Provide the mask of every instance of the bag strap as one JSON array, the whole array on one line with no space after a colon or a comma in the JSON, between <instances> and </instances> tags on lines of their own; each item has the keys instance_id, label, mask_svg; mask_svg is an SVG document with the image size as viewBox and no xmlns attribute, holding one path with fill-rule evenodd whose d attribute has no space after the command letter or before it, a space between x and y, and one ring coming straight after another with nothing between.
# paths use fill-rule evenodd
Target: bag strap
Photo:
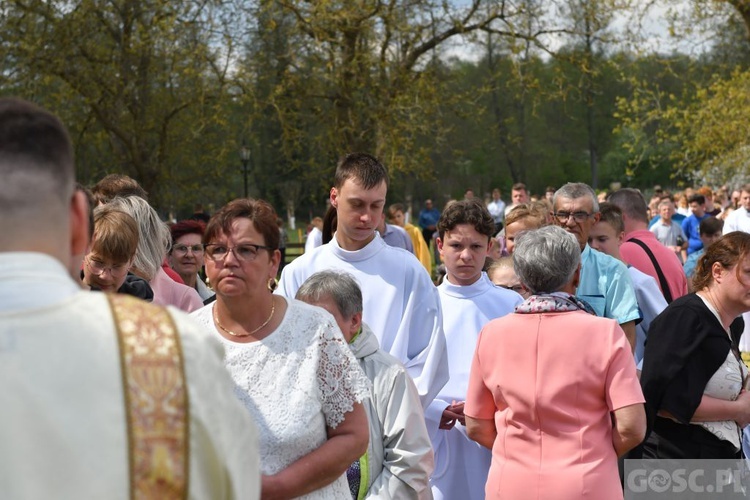
<instances>
[{"instance_id":1,"label":"bag strap","mask_svg":"<svg viewBox=\"0 0 750 500\"><path fill-rule=\"evenodd\" d=\"M126 412L129 453L130 499L152 498L187 499L189 479L189 406L180 338L173 320L166 308L155 306L126 295L107 294L117 331L122 372Z\"/></svg>"},{"instance_id":2,"label":"bag strap","mask_svg":"<svg viewBox=\"0 0 750 500\"><path fill-rule=\"evenodd\" d=\"M666 278L661 269L653 253L644 242L635 238L630 238L628 241L636 244L643 249L650 259L656 271L662 292L668 304L672 302L673 300Z\"/></svg>"}]
</instances>

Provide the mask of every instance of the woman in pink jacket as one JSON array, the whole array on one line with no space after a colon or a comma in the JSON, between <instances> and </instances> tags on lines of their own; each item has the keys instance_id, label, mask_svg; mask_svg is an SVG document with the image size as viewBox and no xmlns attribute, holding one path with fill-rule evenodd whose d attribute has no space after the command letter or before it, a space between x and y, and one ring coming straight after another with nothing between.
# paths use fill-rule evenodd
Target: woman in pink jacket
<instances>
[{"instance_id":1,"label":"woman in pink jacket","mask_svg":"<svg viewBox=\"0 0 750 500\"><path fill-rule=\"evenodd\" d=\"M623 495L618 476L617 458L641 442L646 428L644 402L630 346L616 321L595 316L592 309L574 296L580 274L580 247L573 236L558 226L548 226L518 235L513 256L515 270L522 283L533 294L514 313L489 322L481 331L472 365L465 409L467 431L471 438L492 450L492 462L485 490L487 499L622 499Z\"/></svg>"}]
</instances>

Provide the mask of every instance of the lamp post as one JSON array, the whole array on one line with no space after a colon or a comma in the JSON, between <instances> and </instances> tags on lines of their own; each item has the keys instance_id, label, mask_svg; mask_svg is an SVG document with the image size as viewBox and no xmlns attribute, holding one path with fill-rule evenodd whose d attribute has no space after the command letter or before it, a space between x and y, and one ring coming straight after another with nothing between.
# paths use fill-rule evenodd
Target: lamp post
<instances>
[{"instance_id":1,"label":"lamp post","mask_svg":"<svg viewBox=\"0 0 750 500\"><path fill-rule=\"evenodd\" d=\"M247 198L248 196L248 168L251 155L251 151L243 138L241 149L240 147L240 156L242 164L243 169L244 181L244 197Z\"/></svg>"}]
</instances>

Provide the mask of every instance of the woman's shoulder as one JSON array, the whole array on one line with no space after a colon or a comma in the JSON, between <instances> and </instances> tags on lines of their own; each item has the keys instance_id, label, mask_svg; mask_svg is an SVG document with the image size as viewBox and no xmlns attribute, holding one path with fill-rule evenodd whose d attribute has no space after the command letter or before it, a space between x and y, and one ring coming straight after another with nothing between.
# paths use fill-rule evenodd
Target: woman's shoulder
<instances>
[{"instance_id":1,"label":"woman's shoulder","mask_svg":"<svg viewBox=\"0 0 750 500\"><path fill-rule=\"evenodd\" d=\"M327 311L320 307L308 304L300 300L286 298L288 306L286 311L284 323L289 329L294 330L295 335L300 335L302 330L312 337L320 337L321 333L329 333L331 330L338 331L338 327L333 316Z\"/></svg>"},{"instance_id":2,"label":"woman's shoulder","mask_svg":"<svg viewBox=\"0 0 750 500\"><path fill-rule=\"evenodd\" d=\"M300 300L289 298L285 298L287 302L287 316L293 318L299 318L306 319L312 322L322 321L333 317L326 310L320 307L309 304Z\"/></svg>"},{"instance_id":3,"label":"woman's shoulder","mask_svg":"<svg viewBox=\"0 0 750 500\"><path fill-rule=\"evenodd\" d=\"M711 314L702 299L696 293L690 293L676 299L665 308L657 318L661 321L669 320L670 322L675 321L694 321L696 316L707 314Z\"/></svg>"}]
</instances>

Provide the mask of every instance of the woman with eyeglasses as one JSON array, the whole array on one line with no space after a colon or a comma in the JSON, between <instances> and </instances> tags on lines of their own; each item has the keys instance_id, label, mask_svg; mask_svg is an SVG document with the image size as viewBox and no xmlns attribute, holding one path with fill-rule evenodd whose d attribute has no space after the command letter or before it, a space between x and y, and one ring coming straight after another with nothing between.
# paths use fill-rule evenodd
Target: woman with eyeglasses
<instances>
[{"instance_id":1,"label":"woman with eyeglasses","mask_svg":"<svg viewBox=\"0 0 750 500\"><path fill-rule=\"evenodd\" d=\"M138 227L134 219L126 213L108 205L103 205L94 210L94 228L90 250L84 258L81 276L83 284L94 290L121 293L135 296L149 301L153 300L153 291L145 280L129 272L135 256L139 238Z\"/></svg>"},{"instance_id":2,"label":"woman with eyeglasses","mask_svg":"<svg viewBox=\"0 0 750 500\"><path fill-rule=\"evenodd\" d=\"M350 350L333 317L322 309L298 301L273 294L280 259L277 217L273 208L263 200L237 199L224 206L211 217L203 237L207 275L216 293L216 301L193 313L194 317L218 338L225 347L225 363L237 386L236 393L253 417L259 429L262 473L262 498L278 498L343 499L351 496L345 474L349 465L365 453L369 437L368 422L361 401L370 394L369 383Z\"/></svg>"},{"instance_id":3,"label":"woman with eyeglasses","mask_svg":"<svg viewBox=\"0 0 750 500\"><path fill-rule=\"evenodd\" d=\"M185 284L195 289L204 301L214 296L214 292L204 283L200 276L204 263L204 248L202 242L202 238L205 227L205 223L195 220L184 220L173 224L170 228L173 243L168 255L170 267L179 274Z\"/></svg>"}]
</instances>

